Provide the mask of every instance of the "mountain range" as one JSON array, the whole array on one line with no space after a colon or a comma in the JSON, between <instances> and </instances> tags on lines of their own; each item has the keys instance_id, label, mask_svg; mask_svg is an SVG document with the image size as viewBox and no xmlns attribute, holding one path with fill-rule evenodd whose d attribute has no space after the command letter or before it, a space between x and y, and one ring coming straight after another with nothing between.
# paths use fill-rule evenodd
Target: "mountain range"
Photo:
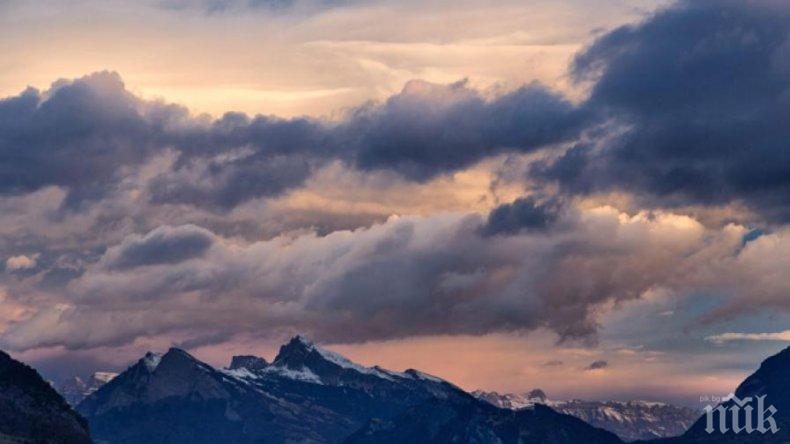
<instances>
[{"instance_id":1,"label":"mountain range","mask_svg":"<svg viewBox=\"0 0 790 444\"><path fill-rule=\"evenodd\" d=\"M518 410L531 407L537 404L547 405L556 411L576 417L594 426L613 432L625 441L631 441L678 436L684 433L700 416L700 412L687 407L681 407L661 402L641 401L608 401L568 400L550 400L540 388L521 394L500 394L496 392L474 391L473 395L500 408Z\"/></svg>"},{"instance_id":2,"label":"mountain range","mask_svg":"<svg viewBox=\"0 0 790 444\"><path fill-rule=\"evenodd\" d=\"M375 442L444 442L452 436L457 442L590 443L616 443L621 441L613 434L593 427L576 418L540 406L530 411L515 412L498 408L478 399L446 381L413 369L397 372L375 367L363 367L298 335L281 347L273 363L251 356L236 356L227 369L216 369L181 350L173 348L163 355L150 353L82 401L76 409L88 419L96 443L247 443L270 442L352 443Z\"/></svg>"},{"instance_id":3,"label":"mountain range","mask_svg":"<svg viewBox=\"0 0 790 444\"><path fill-rule=\"evenodd\" d=\"M540 389L521 395L482 392L468 393L445 380L411 369L399 373L378 367L363 367L298 335L282 346L273 362L254 356L234 356L227 368L217 369L174 347L164 354L148 353L118 376L101 375L110 379L78 404L76 411L33 369L0 352L0 443L88 444L117 443L345 443L352 444L381 443L618 443L622 440L613 432L627 423L639 423L643 433L670 433L663 421L672 421L667 411L679 412L676 407L641 401L624 402L552 401ZM767 414L776 425L776 433L707 431L708 419L703 414L681 436L641 441L657 444L726 443L790 443L790 347L765 361L736 389L734 398L723 403L712 418L714 425L734 412L742 426L750 418L752 426L759 424L759 410L755 404L739 404L759 398L772 410ZM631 440L627 431L618 433Z\"/></svg>"}]
</instances>

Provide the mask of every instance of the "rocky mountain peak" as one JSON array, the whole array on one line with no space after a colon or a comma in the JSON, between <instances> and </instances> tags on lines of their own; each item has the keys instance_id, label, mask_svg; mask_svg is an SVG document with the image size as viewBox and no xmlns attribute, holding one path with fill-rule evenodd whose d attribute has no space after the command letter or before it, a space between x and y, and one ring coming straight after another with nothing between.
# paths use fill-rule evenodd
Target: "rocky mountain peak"
<instances>
[{"instance_id":1,"label":"rocky mountain peak","mask_svg":"<svg viewBox=\"0 0 790 444\"><path fill-rule=\"evenodd\" d=\"M303 336L297 335L290 339L289 342L281 346L279 351L273 362L274 365L287 367L291 369L300 369L306 366L309 356L313 354L313 359L317 357L316 348L312 342Z\"/></svg>"},{"instance_id":2,"label":"rocky mountain peak","mask_svg":"<svg viewBox=\"0 0 790 444\"><path fill-rule=\"evenodd\" d=\"M266 368L269 364L265 359L257 356L251 355L236 355L238 356L233 356L230 364L228 369L233 370L242 369L242 368L254 371L259 370Z\"/></svg>"}]
</instances>

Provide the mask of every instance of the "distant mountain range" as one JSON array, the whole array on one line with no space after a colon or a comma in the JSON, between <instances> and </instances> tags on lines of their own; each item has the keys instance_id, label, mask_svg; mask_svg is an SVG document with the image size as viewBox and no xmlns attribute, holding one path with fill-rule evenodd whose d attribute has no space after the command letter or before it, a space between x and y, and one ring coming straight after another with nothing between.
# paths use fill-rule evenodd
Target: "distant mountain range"
<instances>
[{"instance_id":1,"label":"distant mountain range","mask_svg":"<svg viewBox=\"0 0 790 444\"><path fill-rule=\"evenodd\" d=\"M579 418L592 425L614 433L624 440L629 441L678 436L684 433L699 417L701 413L692 409L659 402L641 401L597 401L575 400L550 400L542 390L536 389L523 394L501 394L494 392L474 391L473 395L498 407L516 410L532 407L536 404L546 405L557 411Z\"/></svg>"},{"instance_id":2,"label":"distant mountain range","mask_svg":"<svg viewBox=\"0 0 790 444\"><path fill-rule=\"evenodd\" d=\"M32 444L145 443L346 443L351 444L384 443L549 443L618 443L623 441L604 426L630 439L638 433L669 434L670 411L678 414L680 422L687 420L685 411L665 404L640 401L624 402L550 401L540 389L523 395L501 395L490 392L468 393L442 379L414 370L397 372L375 367L364 367L297 336L281 347L273 363L254 356L235 356L227 369L217 369L174 347L164 354L149 353L118 376L97 374L95 380L109 379L79 403L76 413L56 391L31 368L0 352L0 443ZM790 348L768 359L735 390L738 400L752 400L762 396L766 406L773 406L771 417L778 429L776 434L706 431L706 415L702 415L679 437L650 440L654 444L733 443L790 443ZM721 404L722 409L732 409L743 426L749 418L754 426L758 423L758 408L738 410L735 399ZM716 425L721 417L717 414L712 417Z\"/></svg>"},{"instance_id":3,"label":"distant mountain range","mask_svg":"<svg viewBox=\"0 0 790 444\"><path fill-rule=\"evenodd\" d=\"M56 385L56 389L65 399L70 405L75 406L86 397L111 380L119 374L112 372L95 372L87 378L76 376L68 379Z\"/></svg>"},{"instance_id":4,"label":"distant mountain range","mask_svg":"<svg viewBox=\"0 0 790 444\"><path fill-rule=\"evenodd\" d=\"M254 356L236 356L227 369L216 369L179 349L172 349L163 355L150 353L82 401L76 409L89 420L94 438L99 443L215 443L302 442L323 443L446 442L451 436L456 442L591 443L616 443L621 441L613 434L593 427L576 418L541 407L522 412L500 409L476 398L442 379L414 370L396 372L376 367L364 367L298 336L282 346L272 364Z\"/></svg>"},{"instance_id":5,"label":"distant mountain range","mask_svg":"<svg viewBox=\"0 0 790 444\"><path fill-rule=\"evenodd\" d=\"M64 399L32 368L13 359L5 353L0 352L0 443L55 444L87 444L91 442L86 421L70 408Z\"/></svg>"}]
</instances>

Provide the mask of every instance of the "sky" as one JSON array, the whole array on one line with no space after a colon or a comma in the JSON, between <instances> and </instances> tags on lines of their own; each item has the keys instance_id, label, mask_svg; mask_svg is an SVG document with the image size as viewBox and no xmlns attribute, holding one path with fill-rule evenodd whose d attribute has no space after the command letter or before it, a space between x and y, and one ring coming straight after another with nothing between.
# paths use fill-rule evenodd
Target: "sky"
<instances>
[{"instance_id":1,"label":"sky","mask_svg":"<svg viewBox=\"0 0 790 444\"><path fill-rule=\"evenodd\" d=\"M790 7L783 1L534 1L189 0L33 2L0 1L0 346L55 380L99 370L121 370L147 351L178 346L215 365L227 365L233 353L272 356L289 336L300 333L359 362L396 369L419 368L466 388L518 392L540 387L552 398L668 400L692 405L702 397L726 395L766 357L789 345L790 335L790 165Z\"/></svg>"}]
</instances>

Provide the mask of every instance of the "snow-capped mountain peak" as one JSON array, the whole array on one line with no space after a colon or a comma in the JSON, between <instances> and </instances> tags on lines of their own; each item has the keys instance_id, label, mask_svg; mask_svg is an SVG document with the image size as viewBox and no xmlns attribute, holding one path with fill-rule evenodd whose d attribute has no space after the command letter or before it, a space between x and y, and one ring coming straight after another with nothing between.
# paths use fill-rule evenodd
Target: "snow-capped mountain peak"
<instances>
[{"instance_id":1,"label":"snow-capped mountain peak","mask_svg":"<svg viewBox=\"0 0 790 444\"><path fill-rule=\"evenodd\" d=\"M344 373L351 371L359 374L373 376L384 379L391 380L397 377L410 377L405 374L382 369L378 367L365 367L354 362L342 355L317 345L312 341L301 335L297 335L286 344L281 347L279 352L272 364L265 369L266 372L275 372L308 382L337 383ZM425 375L422 379L428 379L431 375Z\"/></svg>"},{"instance_id":2,"label":"snow-capped mountain peak","mask_svg":"<svg viewBox=\"0 0 790 444\"><path fill-rule=\"evenodd\" d=\"M89 377L85 378L77 376L64 380L57 384L56 388L66 400L69 404L75 406L83 399L97 390L102 386L116 377L119 373L104 371L97 371Z\"/></svg>"}]
</instances>

